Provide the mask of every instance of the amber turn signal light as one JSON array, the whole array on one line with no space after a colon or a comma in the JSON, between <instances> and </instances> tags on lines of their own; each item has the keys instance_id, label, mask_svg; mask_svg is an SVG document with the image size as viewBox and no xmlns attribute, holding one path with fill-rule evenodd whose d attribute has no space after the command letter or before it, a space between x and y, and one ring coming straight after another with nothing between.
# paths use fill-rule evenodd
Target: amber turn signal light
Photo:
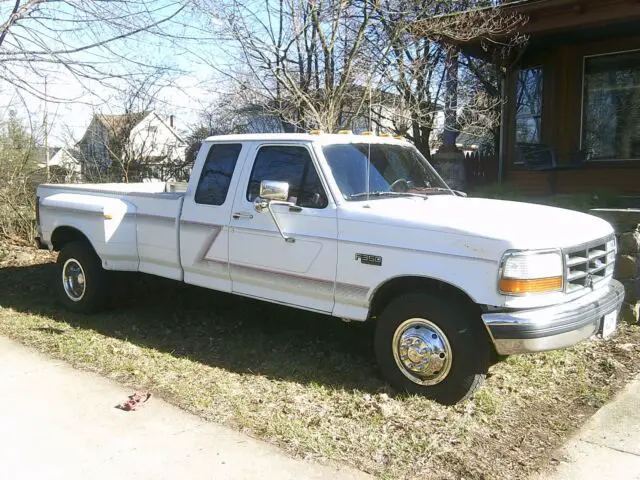
<instances>
[{"instance_id":1,"label":"amber turn signal light","mask_svg":"<svg viewBox=\"0 0 640 480\"><path fill-rule=\"evenodd\" d=\"M562 276L556 276L558 277L553 277L537 279L501 279L499 283L500 291L507 294L545 293L562 290L563 284Z\"/></svg>"}]
</instances>

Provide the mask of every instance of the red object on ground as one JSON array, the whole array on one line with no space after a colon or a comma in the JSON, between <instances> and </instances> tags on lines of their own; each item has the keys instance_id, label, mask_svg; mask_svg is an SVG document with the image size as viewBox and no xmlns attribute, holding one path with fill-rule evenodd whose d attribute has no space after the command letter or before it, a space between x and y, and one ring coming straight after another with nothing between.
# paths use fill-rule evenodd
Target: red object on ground
<instances>
[{"instance_id":1,"label":"red object on ground","mask_svg":"<svg viewBox=\"0 0 640 480\"><path fill-rule=\"evenodd\" d=\"M150 393L139 393L137 392L129 396L129 400L118 405L115 407L123 410L128 411L136 410L150 399L151 395Z\"/></svg>"}]
</instances>

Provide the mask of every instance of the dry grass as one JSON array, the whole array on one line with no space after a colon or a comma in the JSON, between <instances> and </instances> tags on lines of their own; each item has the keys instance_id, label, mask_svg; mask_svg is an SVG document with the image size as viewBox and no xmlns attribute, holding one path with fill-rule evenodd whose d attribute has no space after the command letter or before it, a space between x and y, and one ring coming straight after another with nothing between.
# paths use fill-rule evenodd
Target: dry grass
<instances>
[{"instance_id":1,"label":"dry grass","mask_svg":"<svg viewBox=\"0 0 640 480\"><path fill-rule=\"evenodd\" d=\"M553 450L578 426L640 370L640 328L625 326L614 340L588 342L573 349L532 356L513 357L493 367L486 387L470 401L454 407L444 407L419 397L395 396L378 376L371 348L372 329L366 325L347 325L330 318L184 286L149 277L138 278L119 308L93 316L74 315L55 306L51 285L53 270L51 254L0 245L0 332L83 369L95 371L134 388L144 388L204 418L229 425L276 444L297 456L341 461L383 478L523 478L552 460Z\"/></svg>"}]
</instances>

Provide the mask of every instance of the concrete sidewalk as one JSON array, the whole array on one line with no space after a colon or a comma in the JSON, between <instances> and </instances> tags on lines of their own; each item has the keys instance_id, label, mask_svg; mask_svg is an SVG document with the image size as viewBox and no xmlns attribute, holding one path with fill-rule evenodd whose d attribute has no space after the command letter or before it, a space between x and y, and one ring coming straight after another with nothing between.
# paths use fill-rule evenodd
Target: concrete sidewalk
<instances>
[{"instance_id":1,"label":"concrete sidewalk","mask_svg":"<svg viewBox=\"0 0 640 480\"><path fill-rule=\"evenodd\" d=\"M326 466L289 458L276 448L227 428L206 422L156 398L137 411L126 412L113 407L124 400L131 392L100 376L76 370L62 362L48 359L18 344L0 336L0 478L17 480L38 478L50 480L101 479L190 479L320 479L333 480L370 478L363 473L342 467Z\"/></svg>"},{"instance_id":2,"label":"concrete sidewalk","mask_svg":"<svg viewBox=\"0 0 640 480\"><path fill-rule=\"evenodd\" d=\"M537 480L585 480L589 479L608 480L640 480L640 376L616 396L614 400L602 408L564 445L559 453L562 462L555 468L533 478Z\"/></svg>"}]
</instances>

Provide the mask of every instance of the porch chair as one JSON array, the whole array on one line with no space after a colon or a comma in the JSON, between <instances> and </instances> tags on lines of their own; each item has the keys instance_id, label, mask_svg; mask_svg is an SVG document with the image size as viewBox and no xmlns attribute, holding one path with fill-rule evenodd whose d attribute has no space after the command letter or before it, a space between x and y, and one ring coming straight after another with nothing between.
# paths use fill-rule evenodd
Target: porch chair
<instances>
[{"instance_id":1,"label":"porch chair","mask_svg":"<svg viewBox=\"0 0 640 480\"><path fill-rule=\"evenodd\" d=\"M557 151L549 145L536 143L516 143L517 158L522 162L527 170L533 171L550 172L549 177L549 183L551 194L557 194L557 172L563 170L571 170L580 169L585 167L585 162L588 158L588 154L583 150L571 152L569 162L558 163L557 159L558 157Z\"/></svg>"},{"instance_id":2,"label":"porch chair","mask_svg":"<svg viewBox=\"0 0 640 480\"><path fill-rule=\"evenodd\" d=\"M552 147L546 144L530 143L517 143L516 146L518 159L522 162L528 170L538 171L561 170L567 170L581 168L585 167L584 162L588 159L588 155L585 151L581 150L570 153L570 161L566 163L557 163L558 156L556 150Z\"/></svg>"}]
</instances>

